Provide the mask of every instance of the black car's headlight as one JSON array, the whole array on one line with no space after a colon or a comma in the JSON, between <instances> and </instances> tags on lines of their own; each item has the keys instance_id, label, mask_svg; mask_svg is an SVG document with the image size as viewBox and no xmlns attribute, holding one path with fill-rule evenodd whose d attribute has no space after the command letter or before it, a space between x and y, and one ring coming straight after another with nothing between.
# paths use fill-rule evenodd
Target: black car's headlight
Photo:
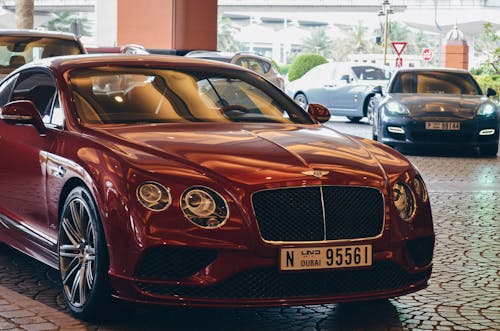
<instances>
[{"instance_id":1,"label":"black car's headlight","mask_svg":"<svg viewBox=\"0 0 500 331\"><path fill-rule=\"evenodd\" d=\"M409 115L410 113L408 109L405 106L394 100L391 100L384 104L384 108L389 115Z\"/></svg>"},{"instance_id":2,"label":"black car's headlight","mask_svg":"<svg viewBox=\"0 0 500 331\"><path fill-rule=\"evenodd\" d=\"M399 213L400 218L406 221L410 221L415 213L416 207L416 203L414 195L412 191L409 186L405 183L401 181L394 184L392 191L392 199L395 206Z\"/></svg>"},{"instance_id":3,"label":"black car's headlight","mask_svg":"<svg viewBox=\"0 0 500 331\"><path fill-rule=\"evenodd\" d=\"M169 190L162 185L156 182L149 181L143 183L139 185L136 192L139 202L146 208L153 211L161 211L167 209L170 205L172 201L171 196Z\"/></svg>"},{"instance_id":4,"label":"black car's headlight","mask_svg":"<svg viewBox=\"0 0 500 331\"><path fill-rule=\"evenodd\" d=\"M492 103L488 102L483 104L478 108L477 113L477 115L482 116L490 116L496 113L497 109L497 107Z\"/></svg>"},{"instance_id":5,"label":"black car's headlight","mask_svg":"<svg viewBox=\"0 0 500 331\"><path fill-rule=\"evenodd\" d=\"M227 203L225 199L220 194L209 188L201 186L193 186L184 191L181 197L181 207L184 214L190 221L199 226L205 228L216 228L222 226L226 221L229 215Z\"/></svg>"}]
</instances>

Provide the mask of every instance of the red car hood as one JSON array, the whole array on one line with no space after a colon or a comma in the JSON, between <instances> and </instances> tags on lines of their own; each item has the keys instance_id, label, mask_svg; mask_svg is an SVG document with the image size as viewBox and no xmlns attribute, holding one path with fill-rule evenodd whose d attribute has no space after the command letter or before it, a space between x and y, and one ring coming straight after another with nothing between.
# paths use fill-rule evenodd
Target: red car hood
<instances>
[{"instance_id":1,"label":"red car hood","mask_svg":"<svg viewBox=\"0 0 500 331\"><path fill-rule=\"evenodd\" d=\"M194 123L196 124L170 124L138 126L109 127L98 131L115 138L121 149L129 149L126 154L131 155L135 163L141 162L132 150L141 150L165 159L180 162L203 173L214 173L237 182L249 185L261 183L288 180L315 179L310 171L317 170L329 171L321 177L332 182L350 184L355 180L363 179L365 185L381 186L385 181L385 173L376 158L355 139L319 125L303 125L219 124Z\"/></svg>"}]
</instances>

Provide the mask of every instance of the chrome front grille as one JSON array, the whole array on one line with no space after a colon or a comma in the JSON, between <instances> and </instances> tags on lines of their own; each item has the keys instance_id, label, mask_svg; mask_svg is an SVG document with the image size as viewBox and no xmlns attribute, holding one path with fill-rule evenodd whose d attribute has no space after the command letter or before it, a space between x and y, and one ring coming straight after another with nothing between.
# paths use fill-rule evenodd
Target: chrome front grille
<instances>
[{"instance_id":1,"label":"chrome front grille","mask_svg":"<svg viewBox=\"0 0 500 331\"><path fill-rule=\"evenodd\" d=\"M359 239L375 237L382 233L384 221L384 206L383 195L378 189L366 187L350 186L315 186L313 187L298 187L267 190L256 192L252 197L254 211L262 238L267 241L274 242L292 242Z\"/></svg>"}]
</instances>

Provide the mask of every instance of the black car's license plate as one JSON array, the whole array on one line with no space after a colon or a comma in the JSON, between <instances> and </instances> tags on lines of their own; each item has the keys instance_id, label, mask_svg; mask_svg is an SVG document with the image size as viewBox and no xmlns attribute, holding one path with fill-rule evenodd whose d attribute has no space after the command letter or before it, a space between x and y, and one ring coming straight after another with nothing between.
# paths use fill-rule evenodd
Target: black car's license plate
<instances>
[{"instance_id":1,"label":"black car's license plate","mask_svg":"<svg viewBox=\"0 0 500 331\"><path fill-rule=\"evenodd\" d=\"M452 130L450 131L460 130L460 122L426 122L424 127L428 130Z\"/></svg>"},{"instance_id":2,"label":"black car's license plate","mask_svg":"<svg viewBox=\"0 0 500 331\"><path fill-rule=\"evenodd\" d=\"M291 270L331 269L337 268L360 267L372 266L372 245L349 245L347 246L316 247L296 248L282 248L280 255L280 269L284 271Z\"/></svg>"}]
</instances>

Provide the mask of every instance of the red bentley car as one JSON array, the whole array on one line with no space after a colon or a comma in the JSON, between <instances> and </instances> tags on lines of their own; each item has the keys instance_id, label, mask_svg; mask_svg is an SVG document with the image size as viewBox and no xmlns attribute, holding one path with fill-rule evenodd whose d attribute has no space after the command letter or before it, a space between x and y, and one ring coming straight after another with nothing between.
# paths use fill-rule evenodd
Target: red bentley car
<instances>
[{"instance_id":1,"label":"red bentley car","mask_svg":"<svg viewBox=\"0 0 500 331\"><path fill-rule=\"evenodd\" d=\"M429 197L421 176L408 160L390 148L373 140L344 135L321 125L330 115L323 106L311 104L306 112L278 88L247 69L227 64L187 58L150 55L85 55L42 59L15 70L0 85L0 240L59 270L63 297L72 313L83 319L92 319L102 312L111 297L134 302L174 305L232 307L277 306L363 300L398 296L425 288L431 275L434 237Z\"/></svg>"}]
</instances>

